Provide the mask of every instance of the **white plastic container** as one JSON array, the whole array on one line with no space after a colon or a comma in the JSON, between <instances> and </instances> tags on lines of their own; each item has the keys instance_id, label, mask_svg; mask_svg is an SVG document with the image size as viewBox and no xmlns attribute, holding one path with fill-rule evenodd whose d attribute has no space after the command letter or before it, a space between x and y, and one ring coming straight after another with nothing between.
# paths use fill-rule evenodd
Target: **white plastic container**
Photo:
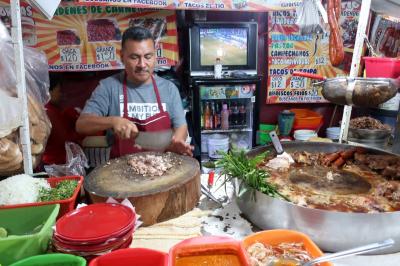
<instances>
[{"instance_id":1,"label":"white plastic container","mask_svg":"<svg viewBox=\"0 0 400 266\"><path fill-rule=\"evenodd\" d=\"M294 132L294 136L295 140L302 141L306 141L310 138L313 137L317 137L317 133L315 131L311 130L295 130Z\"/></svg>"},{"instance_id":2,"label":"white plastic container","mask_svg":"<svg viewBox=\"0 0 400 266\"><path fill-rule=\"evenodd\" d=\"M327 138L334 140L338 140L340 135L340 127L329 127L331 128L327 128L326 132Z\"/></svg>"},{"instance_id":3,"label":"white plastic container","mask_svg":"<svg viewBox=\"0 0 400 266\"><path fill-rule=\"evenodd\" d=\"M218 151L228 152L229 148L229 136L227 135L217 134L213 134L208 137L208 154L210 158L217 159L222 158L222 155L218 154Z\"/></svg>"},{"instance_id":4,"label":"white plastic container","mask_svg":"<svg viewBox=\"0 0 400 266\"><path fill-rule=\"evenodd\" d=\"M208 153L208 134L201 134L201 153Z\"/></svg>"}]
</instances>

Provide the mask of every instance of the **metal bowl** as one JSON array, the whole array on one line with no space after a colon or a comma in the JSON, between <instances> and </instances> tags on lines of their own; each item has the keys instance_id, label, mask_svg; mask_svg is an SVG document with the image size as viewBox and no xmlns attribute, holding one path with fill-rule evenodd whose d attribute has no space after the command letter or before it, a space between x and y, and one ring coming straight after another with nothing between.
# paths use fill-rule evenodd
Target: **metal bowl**
<instances>
[{"instance_id":1,"label":"metal bowl","mask_svg":"<svg viewBox=\"0 0 400 266\"><path fill-rule=\"evenodd\" d=\"M369 129L365 129L349 128L348 136L349 138L358 139L362 139L377 140L377 139L381 140L389 138L390 134L391 136L391 131L389 130L382 130L374 129L376 130Z\"/></svg>"},{"instance_id":2,"label":"metal bowl","mask_svg":"<svg viewBox=\"0 0 400 266\"><path fill-rule=\"evenodd\" d=\"M400 211L395 212L375 213L352 213L333 211L315 209L299 206L292 203L270 197L250 188L246 191L238 195L236 200L239 207L243 214L253 223L261 229L288 229L297 230L306 234L324 251L335 252L391 238L395 240L395 245L389 249L374 252L374 254L383 254L396 252L400 252ZM282 144L285 150L289 152L297 151L301 150L311 152L334 152L338 150L348 149L355 146L333 143L304 143L293 142ZM269 146L265 146L253 150L249 152L249 156L253 156L273 148ZM368 149L368 152L378 154L388 154L395 155L376 149ZM238 187L238 179L234 187Z\"/></svg>"}]
</instances>

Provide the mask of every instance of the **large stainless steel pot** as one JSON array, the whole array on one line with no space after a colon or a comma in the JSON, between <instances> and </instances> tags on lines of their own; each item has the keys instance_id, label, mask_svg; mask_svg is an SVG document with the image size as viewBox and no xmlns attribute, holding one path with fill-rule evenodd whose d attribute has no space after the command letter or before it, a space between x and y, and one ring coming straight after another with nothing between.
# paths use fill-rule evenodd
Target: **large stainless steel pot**
<instances>
[{"instance_id":1,"label":"large stainless steel pot","mask_svg":"<svg viewBox=\"0 0 400 266\"><path fill-rule=\"evenodd\" d=\"M395 212L377 213L350 213L334 211L321 210L303 207L278 199L273 198L256 191L255 198L252 189L248 189L247 191L238 195L236 200L240 209L249 220L261 229L276 229L280 228L298 230L310 236L322 250L334 252L347 249L390 238L394 239L396 243L392 248L376 252L375 254L380 254L400 252L400 211ZM292 142L283 144L285 151L292 152L297 151L320 152L333 152L353 147L354 146L334 143L306 143ZM250 156L256 155L267 150L273 150L272 146L265 146L253 150L249 152ZM381 150L373 149L368 149L368 152L378 154L391 154ZM236 188L238 184L236 179Z\"/></svg>"}]
</instances>

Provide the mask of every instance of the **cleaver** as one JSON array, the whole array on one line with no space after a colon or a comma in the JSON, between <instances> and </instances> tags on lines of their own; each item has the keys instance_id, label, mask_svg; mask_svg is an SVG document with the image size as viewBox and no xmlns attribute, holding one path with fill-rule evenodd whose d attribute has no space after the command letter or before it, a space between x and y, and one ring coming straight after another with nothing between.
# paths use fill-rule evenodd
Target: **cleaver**
<instances>
[{"instance_id":1,"label":"cleaver","mask_svg":"<svg viewBox=\"0 0 400 266\"><path fill-rule=\"evenodd\" d=\"M135 145L137 145L146 150L160 151L164 151L171 143L173 134L173 133L172 129L167 130L150 132L139 131L138 135L135 139Z\"/></svg>"}]
</instances>

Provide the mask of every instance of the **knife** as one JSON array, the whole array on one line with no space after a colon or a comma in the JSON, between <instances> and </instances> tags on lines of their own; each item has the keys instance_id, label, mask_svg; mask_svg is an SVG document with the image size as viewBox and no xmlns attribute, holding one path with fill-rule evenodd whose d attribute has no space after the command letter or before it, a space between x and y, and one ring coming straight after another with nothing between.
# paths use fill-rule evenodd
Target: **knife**
<instances>
[{"instance_id":1,"label":"knife","mask_svg":"<svg viewBox=\"0 0 400 266\"><path fill-rule=\"evenodd\" d=\"M135 139L135 145L137 145L146 150L160 151L164 151L170 144L172 140L173 132L170 128L169 130L157 131L151 132L139 131L138 135Z\"/></svg>"},{"instance_id":2,"label":"knife","mask_svg":"<svg viewBox=\"0 0 400 266\"><path fill-rule=\"evenodd\" d=\"M291 155L286 152L285 152L279 139L275 131L272 131L268 133L270 137L273 145L277 153L277 157L287 158L289 162L290 163L294 163L294 160Z\"/></svg>"}]
</instances>

